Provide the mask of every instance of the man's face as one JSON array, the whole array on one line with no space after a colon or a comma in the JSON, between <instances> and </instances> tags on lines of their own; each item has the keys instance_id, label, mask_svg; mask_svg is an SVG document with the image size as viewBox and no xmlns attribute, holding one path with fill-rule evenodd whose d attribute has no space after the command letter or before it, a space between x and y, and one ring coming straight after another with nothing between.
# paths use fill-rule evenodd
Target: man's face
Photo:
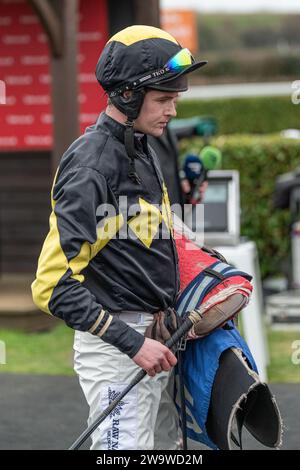
<instances>
[{"instance_id":1,"label":"man's face","mask_svg":"<svg viewBox=\"0 0 300 470\"><path fill-rule=\"evenodd\" d=\"M157 137L162 135L168 122L171 118L176 116L176 106L179 94L176 92L169 92L153 90L149 90L146 94L144 100L139 116L135 121L134 127L137 131Z\"/></svg>"}]
</instances>

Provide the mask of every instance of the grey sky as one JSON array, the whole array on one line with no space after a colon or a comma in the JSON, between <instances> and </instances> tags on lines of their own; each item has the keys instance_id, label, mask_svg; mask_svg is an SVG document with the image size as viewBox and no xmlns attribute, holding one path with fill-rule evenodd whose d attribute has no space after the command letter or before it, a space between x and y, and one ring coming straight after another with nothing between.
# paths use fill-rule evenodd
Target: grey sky
<instances>
[{"instance_id":1,"label":"grey sky","mask_svg":"<svg viewBox=\"0 0 300 470\"><path fill-rule=\"evenodd\" d=\"M241 0L186 0L160 0L161 7L170 8L195 9L196 10L206 12L218 11L231 12L245 12L262 10L286 13L289 12L300 12L300 0L285 0L282 2L279 0L247 0L244 2Z\"/></svg>"}]
</instances>

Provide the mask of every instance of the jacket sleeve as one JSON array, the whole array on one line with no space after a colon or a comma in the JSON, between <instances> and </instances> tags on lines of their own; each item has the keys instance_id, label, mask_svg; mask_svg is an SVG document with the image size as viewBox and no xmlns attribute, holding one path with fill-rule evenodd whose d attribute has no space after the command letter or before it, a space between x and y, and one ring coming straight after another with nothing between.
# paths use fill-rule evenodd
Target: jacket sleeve
<instances>
[{"instance_id":1,"label":"jacket sleeve","mask_svg":"<svg viewBox=\"0 0 300 470\"><path fill-rule=\"evenodd\" d=\"M52 212L50 216L50 229L45 241L39 258L36 278L32 285L32 293L35 304L43 311L63 319L67 325L76 330L87 331L98 336L103 340L113 345L130 357L134 356L141 347L144 341L144 337L118 318L111 315L96 300L95 296L83 285L84 277L82 272L88 265L92 259L109 241L119 229L123 222L122 215L116 215L112 223L107 220L102 228L97 227L96 211L98 206L107 202L107 184L105 178L95 169L84 167L80 167L67 172L62 172L55 180L51 194Z\"/></svg>"}]
</instances>

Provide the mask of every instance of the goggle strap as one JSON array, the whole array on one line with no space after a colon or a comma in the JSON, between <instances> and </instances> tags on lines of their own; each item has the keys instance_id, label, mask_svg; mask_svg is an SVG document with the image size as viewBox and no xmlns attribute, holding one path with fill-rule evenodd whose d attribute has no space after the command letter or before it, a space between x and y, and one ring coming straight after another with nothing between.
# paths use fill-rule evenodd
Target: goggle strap
<instances>
[{"instance_id":1,"label":"goggle strap","mask_svg":"<svg viewBox=\"0 0 300 470\"><path fill-rule=\"evenodd\" d=\"M175 72L177 70L181 71L190 66L194 61L193 57L189 50L186 48L182 49L169 59L165 65L161 68L144 76L137 79L133 82L129 84L125 85L121 88L113 91L109 93L109 97L113 97L121 94L125 91L135 89L145 82L153 78L159 78L168 73ZM176 63L175 58L186 54L187 52L191 60L190 63L182 64ZM176 65L175 69L170 64L175 61Z\"/></svg>"}]
</instances>

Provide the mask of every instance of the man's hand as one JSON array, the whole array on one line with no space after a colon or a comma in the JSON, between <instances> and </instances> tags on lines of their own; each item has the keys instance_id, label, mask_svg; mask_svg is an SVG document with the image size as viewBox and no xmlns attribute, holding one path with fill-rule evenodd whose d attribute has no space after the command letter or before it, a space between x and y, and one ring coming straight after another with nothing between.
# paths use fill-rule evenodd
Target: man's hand
<instances>
[{"instance_id":1,"label":"man's hand","mask_svg":"<svg viewBox=\"0 0 300 470\"><path fill-rule=\"evenodd\" d=\"M206 191L208 187L208 181L204 180L200 186L199 186L197 194L191 194L194 192L190 182L186 179L182 179L181 182L181 188L188 203L189 203L192 198L195 199L194 203L198 203L202 202L203 199Z\"/></svg>"},{"instance_id":2,"label":"man's hand","mask_svg":"<svg viewBox=\"0 0 300 470\"><path fill-rule=\"evenodd\" d=\"M138 352L132 359L136 364L146 371L148 375L154 377L158 373L162 371L169 371L172 367L176 365L177 360L174 354L165 346L159 342L155 340L149 338L145 338L144 344Z\"/></svg>"}]
</instances>

